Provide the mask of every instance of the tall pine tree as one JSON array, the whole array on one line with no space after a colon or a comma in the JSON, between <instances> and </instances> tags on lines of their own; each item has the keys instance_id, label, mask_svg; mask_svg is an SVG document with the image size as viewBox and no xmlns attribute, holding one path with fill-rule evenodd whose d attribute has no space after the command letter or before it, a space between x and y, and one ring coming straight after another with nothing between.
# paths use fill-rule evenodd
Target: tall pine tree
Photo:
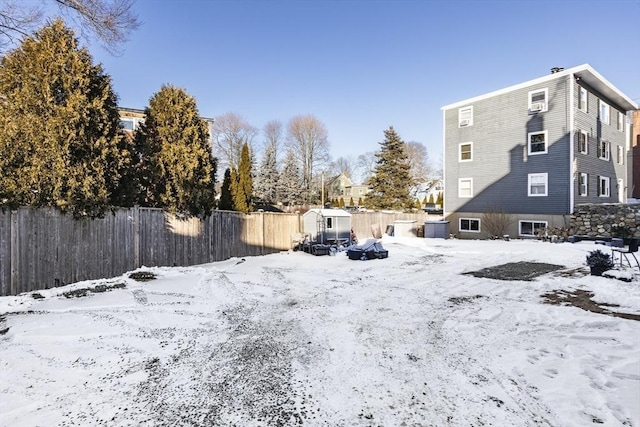
<instances>
[{"instance_id":1,"label":"tall pine tree","mask_svg":"<svg viewBox=\"0 0 640 427\"><path fill-rule=\"evenodd\" d=\"M277 188L279 179L279 175L277 167L276 148L273 144L268 144L265 149L264 155L257 175L255 193L256 199L259 203L272 205L276 203L277 195Z\"/></svg>"},{"instance_id":2,"label":"tall pine tree","mask_svg":"<svg viewBox=\"0 0 640 427\"><path fill-rule=\"evenodd\" d=\"M372 209L383 209L406 210L414 208L414 202L410 195L410 189L413 184L410 174L410 168L405 150L405 144L397 134L391 125L388 130L384 131L385 138L381 145L381 150L375 154L376 158L376 166L373 174L368 181L370 191L365 201L366 207Z\"/></svg>"},{"instance_id":3,"label":"tall pine tree","mask_svg":"<svg viewBox=\"0 0 640 427\"><path fill-rule=\"evenodd\" d=\"M116 96L112 90L110 77L104 73L100 65L94 65L87 49L80 48L72 30L68 29L61 20L56 20L23 41L17 49L2 57L0 64L0 172L0 205L53 206L80 216L100 216L109 205L118 201L121 175L130 163L131 153L126 148L126 142L120 130Z\"/></svg>"},{"instance_id":4,"label":"tall pine tree","mask_svg":"<svg viewBox=\"0 0 640 427\"><path fill-rule=\"evenodd\" d=\"M294 206L302 201L301 188L301 176L297 160L295 154L292 150L287 150L284 165L280 175L279 185L278 186L278 199L286 206Z\"/></svg>"},{"instance_id":5,"label":"tall pine tree","mask_svg":"<svg viewBox=\"0 0 640 427\"><path fill-rule=\"evenodd\" d=\"M142 197L140 201L143 205L162 208L174 212L187 213L193 215L209 214L215 205L215 184L216 162L212 155L207 122L200 118L195 99L187 94L185 90L165 84L150 100L149 106L145 110L145 120L136 133L136 144L140 154L138 167Z\"/></svg>"},{"instance_id":6,"label":"tall pine tree","mask_svg":"<svg viewBox=\"0 0 640 427\"><path fill-rule=\"evenodd\" d=\"M233 200L234 210L246 213L253 211L252 202L252 186L253 188L251 161L248 144L244 143L242 147L240 159L237 172L232 167L231 180L232 184L231 189Z\"/></svg>"},{"instance_id":7,"label":"tall pine tree","mask_svg":"<svg viewBox=\"0 0 640 427\"><path fill-rule=\"evenodd\" d=\"M233 201L233 197L231 191L231 185L232 187L231 178L231 168L226 168L220 192L220 198L218 204L218 209L223 210L234 210Z\"/></svg>"}]
</instances>

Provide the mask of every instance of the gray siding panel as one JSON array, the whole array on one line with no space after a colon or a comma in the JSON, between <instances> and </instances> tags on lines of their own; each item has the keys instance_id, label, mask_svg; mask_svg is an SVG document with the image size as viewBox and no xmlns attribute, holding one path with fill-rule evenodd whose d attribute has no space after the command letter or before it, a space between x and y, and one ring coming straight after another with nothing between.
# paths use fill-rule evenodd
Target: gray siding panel
<instances>
[{"instance_id":1,"label":"gray siding panel","mask_svg":"<svg viewBox=\"0 0 640 427\"><path fill-rule=\"evenodd\" d=\"M577 178L575 184L575 204L592 203L619 203L617 183L618 178L626 180L625 164L618 164L616 160L617 147L622 146L625 154L623 162L626 162L626 142L628 138L626 132L617 130L617 113L623 109L614 104L608 99L585 84L575 83L575 125L576 133L581 130L588 133L588 149L586 155L579 151L577 137L575 141L576 173L588 173L588 196L579 196ZM611 191L609 197L602 197L597 195L598 176L606 176L610 178ZM610 105L611 124L602 123L599 119L599 98ZM598 157L598 142L601 138L610 142L611 150L609 162ZM588 106L586 112L577 109L580 85L588 90Z\"/></svg>"},{"instance_id":2,"label":"gray siding panel","mask_svg":"<svg viewBox=\"0 0 640 427\"><path fill-rule=\"evenodd\" d=\"M489 210L497 210L509 213L552 214L569 214L570 177L569 114L569 77L565 77L542 84L530 86L477 101L473 105L474 111L473 126L458 128L458 108L445 110L445 212L483 212ZM528 110L528 91L542 88L548 88L548 111L531 115ZM528 197L528 175L532 173L548 173L548 197ZM548 154L527 155L528 132L548 131ZM466 199L458 197L458 178L472 177L474 198ZM458 162L458 147L461 142L473 142L473 162Z\"/></svg>"}]
</instances>

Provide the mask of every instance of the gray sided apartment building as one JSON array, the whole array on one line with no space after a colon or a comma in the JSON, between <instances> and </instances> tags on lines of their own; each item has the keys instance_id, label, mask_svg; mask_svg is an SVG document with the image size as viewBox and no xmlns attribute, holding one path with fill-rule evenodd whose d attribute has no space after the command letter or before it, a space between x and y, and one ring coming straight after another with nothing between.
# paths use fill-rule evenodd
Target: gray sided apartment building
<instances>
[{"instance_id":1,"label":"gray sided apartment building","mask_svg":"<svg viewBox=\"0 0 640 427\"><path fill-rule=\"evenodd\" d=\"M482 222L484 214L507 213L510 221L507 233L513 237L535 236L538 230L549 227L568 227L569 218L576 205L587 203L618 203L626 201L628 182L631 170L627 156L630 151L630 126L626 112L638 109L637 105L590 66L583 65L568 69L552 69L552 73L540 78L442 107L444 119L444 175L445 179L444 214L450 225L451 232L462 238L486 238Z\"/></svg>"}]
</instances>

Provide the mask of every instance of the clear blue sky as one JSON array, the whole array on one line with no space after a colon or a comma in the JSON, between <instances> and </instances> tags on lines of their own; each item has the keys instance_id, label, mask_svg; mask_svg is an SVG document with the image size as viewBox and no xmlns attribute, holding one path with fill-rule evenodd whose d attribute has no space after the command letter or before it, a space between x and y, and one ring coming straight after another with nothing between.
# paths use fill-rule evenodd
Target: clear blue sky
<instances>
[{"instance_id":1,"label":"clear blue sky","mask_svg":"<svg viewBox=\"0 0 640 427\"><path fill-rule=\"evenodd\" d=\"M403 140L422 142L427 148L432 162L442 154L442 119L441 106L545 75L555 66L569 68L587 62L631 99L640 102L640 0L447 0L250 0L136 0L135 10L143 24L133 33L121 56L114 57L97 47L91 47L92 54L111 76L122 107L145 108L150 97L166 82L183 88L196 98L201 116L212 117L229 112L238 113L258 129L274 118L286 124L294 115L313 114L327 126L333 158L347 157L378 150L385 129L392 124Z\"/></svg>"}]
</instances>

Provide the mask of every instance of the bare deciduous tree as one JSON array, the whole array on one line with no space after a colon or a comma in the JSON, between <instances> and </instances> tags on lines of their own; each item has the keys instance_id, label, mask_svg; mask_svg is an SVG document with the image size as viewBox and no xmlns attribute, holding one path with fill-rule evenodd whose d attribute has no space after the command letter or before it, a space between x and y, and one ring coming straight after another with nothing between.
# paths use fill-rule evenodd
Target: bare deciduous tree
<instances>
[{"instance_id":1,"label":"bare deciduous tree","mask_svg":"<svg viewBox=\"0 0 640 427\"><path fill-rule=\"evenodd\" d=\"M305 202L309 202L310 200L315 168L327 162L329 155L328 151L329 149L328 134L326 128L322 122L313 115L295 116L289 121L287 132L287 144L294 154L301 167L302 180Z\"/></svg>"},{"instance_id":2,"label":"bare deciduous tree","mask_svg":"<svg viewBox=\"0 0 640 427\"><path fill-rule=\"evenodd\" d=\"M281 142L282 142L283 131L283 127L281 122L277 120L272 120L265 125L263 131L265 139L264 146L265 144L265 151L268 146L273 150L276 160L278 157Z\"/></svg>"},{"instance_id":3,"label":"bare deciduous tree","mask_svg":"<svg viewBox=\"0 0 640 427\"><path fill-rule=\"evenodd\" d=\"M349 157L339 157L330 164L327 172L331 174L336 176L342 174L353 180L354 162L353 158Z\"/></svg>"},{"instance_id":4,"label":"bare deciduous tree","mask_svg":"<svg viewBox=\"0 0 640 427\"><path fill-rule=\"evenodd\" d=\"M432 169L429 165L429 159L426 147L421 143L413 141L406 143L405 149L410 167L410 173L415 183L423 183L430 180L432 173Z\"/></svg>"},{"instance_id":5,"label":"bare deciduous tree","mask_svg":"<svg viewBox=\"0 0 640 427\"><path fill-rule=\"evenodd\" d=\"M119 53L121 45L127 41L129 33L139 27L140 23L132 9L134 0L48 0L54 2L58 5L60 14L72 21L73 25L86 40L97 38L106 50L113 54ZM0 52L16 44L19 38L29 34L38 27L42 25L45 17L44 8L44 2L39 4L22 0L4 0L0 5Z\"/></svg>"},{"instance_id":6,"label":"bare deciduous tree","mask_svg":"<svg viewBox=\"0 0 640 427\"><path fill-rule=\"evenodd\" d=\"M361 183L366 183L372 175L375 170L377 159L374 151L370 152L367 152L358 156L357 161L357 169L359 172Z\"/></svg>"},{"instance_id":7,"label":"bare deciduous tree","mask_svg":"<svg viewBox=\"0 0 640 427\"><path fill-rule=\"evenodd\" d=\"M242 147L246 142L250 152L255 153L254 140L259 131L247 122L243 117L235 113L226 113L222 115L214 118L214 122L212 126L212 136L214 143L214 156L219 158L221 163L221 169L238 167L241 155Z\"/></svg>"}]
</instances>

